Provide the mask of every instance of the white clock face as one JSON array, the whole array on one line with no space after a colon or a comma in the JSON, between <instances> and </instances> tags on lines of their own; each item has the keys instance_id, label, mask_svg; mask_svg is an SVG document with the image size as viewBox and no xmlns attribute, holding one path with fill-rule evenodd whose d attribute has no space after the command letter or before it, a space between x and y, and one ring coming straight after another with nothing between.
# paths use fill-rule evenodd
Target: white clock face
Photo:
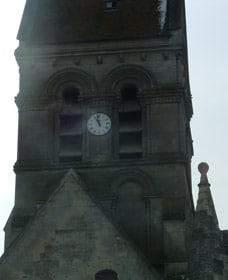
<instances>
[{"instance_id":1,"label":"white clock face","mask_svg":"<svg viewBox=\"0 0 228 280\"><path fill-rule=\"evenodd\" d=\"M99 136L108 133L111 128L111 120L109 116L103 113L95 113L88 119L87 126L88 130L91 134Z\"/></svg>"}]
</instances>

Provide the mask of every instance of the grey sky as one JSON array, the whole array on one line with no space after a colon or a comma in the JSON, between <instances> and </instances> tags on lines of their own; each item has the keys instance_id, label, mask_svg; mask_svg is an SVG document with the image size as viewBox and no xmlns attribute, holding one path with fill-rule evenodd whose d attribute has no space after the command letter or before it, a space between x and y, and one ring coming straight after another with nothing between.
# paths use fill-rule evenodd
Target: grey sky
<instances>
[{"instance_id":1,"label":"grey sky","mask_svg":"<svg viewBox=\"0 0 228 280\"><path fill-rule=\"evenodd\" d=\"M227 87L227 70L226 65L228 61L228 35L227 31L228 21L227 13L228 9L228 0L186 0L188 40L189 60L190 80L191 90L193 98L193 105L194 113L192 121L192 132L194 143L194 148L195 154L192 167L193 175L193 192L197 192L197 184L199 180L199 174L197 170L197 166L200 161L208 161L210 168L208 175L221 228L228 228L228 205L227 201L228 193L228 187L226 175L228 172L228 149L227 145L228 141L228 134L226 122L228 119L228 113L227 106L228 102Z\"/></svg>"},{"instance_id":2,"label":"grey sky","mask_svg":"<svg viewBox=\"0 0 228 280\"><path fill-rule=\"evenodd\" d=\"M192 123L192 131L195 155L193 159L192 169L193 177L193 190L195 199L198 190L197 185L199 181L199 174L197 170L198 163L202 161L207 161L211 167L208 175L221 228L228 228L228 205L227 201L228 193L227 175L228 171L228 134L226 122L228 118L227 70L226 65L228 61L228 36L227 32L228 22L227 11L228 13L228 0L186 0L187 23L190 79L194 113ZM3 228L12 208L14 201L14 174L12 170L16 159L17 131L17 109L14 103L14 97L18 91L18 83L17 66L14 58L13 53L18 43L15 39L25 0L8 0L1 4L0 19L0 27L1 43L0 47L1 92L2 99L0 103L0 122L2 133L0 149L1 154L0 165L1 170L0 183L0 230ZM3 249L3 232L0 231L0 253Z\"/></svg>"}]
</instances>

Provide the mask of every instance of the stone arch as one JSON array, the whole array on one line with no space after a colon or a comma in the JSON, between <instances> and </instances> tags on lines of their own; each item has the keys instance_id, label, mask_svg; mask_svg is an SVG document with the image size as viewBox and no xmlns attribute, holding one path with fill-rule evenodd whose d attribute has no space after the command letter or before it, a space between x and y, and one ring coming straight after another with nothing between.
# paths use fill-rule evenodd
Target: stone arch
<instances>
[{"instance_id":1,"label":"stone arch","mask_svg":"<svg viewBox=\"0 0 228 280\"><path fill-rule=\"evenodd\" d=\"M148 231L148 224L149 210L147 200L149 195L151 195L152 183L150 179L147 174L142 171L135 168L130 169L124 169L114 174L113 178L113 182L111 184L111 191L114 198L115 196L115 201L113 201L112 209L113 217L114 221L121 227L123 231L127 233L130 238L145 254L147 253Z\"/></svg>"},{"instance_id":2,"label":"stone arch","mask_svg":"<svg viewBox=\"0 0 228 280\"><path fill-rule=\"evenodd\" d=\"M150 194L151 196L151 188L153 191L153 195L156 195L156 191L154 187L153 188L154 185L150 177L144 172L135 168L127 168L129 169L124 169L115 173L112 177L109 184L110 188L110 192L114 195L118 193L118 189L124 184L128 182L134 182L138 184L142 187L143 193L143 195L147 195Z\"/></svg>"},{"instance_id":3,"label":"stone arch","mask_svg":"<svg viewBox=\"0 0 228 280\"><path fill-rule=\"evenodd\" d=\"M155 89L156 87L156 82L153 76L149 71L144 68L140 66L134 65L123 65L125 66L121 66L114 69L110 72L108 74L105 78L102 85L102 89L105 91L114 91L118 93L122 90L121 89L125 84L134 85L138 88L139 92L143 91L144 90L148 90Z\"/></svg>"},{"instance_id":4,"label":"stone arch","mask_svg":"<svg viewBox=\"0 0 228 280\"><path fill-rule=\"evenodd\" d=\"M82 95L88 92L92 92L97 90L97 85L96 81L93 76L84 71L77 69L71 68L67 68L69 69L64 69L58 72L51 76L47 82L46 88L48 96L53 98L54 99L61 99L62 97L62 93L66 87L73 87L79 91L81 95Z\"/></svg>"}]
</instances>

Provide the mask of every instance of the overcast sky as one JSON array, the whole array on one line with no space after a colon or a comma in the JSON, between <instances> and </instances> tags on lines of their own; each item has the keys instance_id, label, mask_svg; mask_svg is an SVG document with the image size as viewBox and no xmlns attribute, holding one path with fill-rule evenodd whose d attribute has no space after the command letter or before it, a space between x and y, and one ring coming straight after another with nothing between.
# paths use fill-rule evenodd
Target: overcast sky
<instances>
[{"instance_id":1,"label":"overcast sky","mask_svg":"<svg viewBox=\"0 0 228 280\"><path fill-rule=\"evenodd\" d=\"M228 77L227 73L228 51L228 19L227 15L228 9L228 0L186 0L187 23L190 79L194 113L191 125L194 144L195 155L193 159L192 169L193 181L193 189L195 200L198 190L199 174L197 170L198 163L202 161L208 162L210 166L209 174L208 175L220 224L220 228L224 229L228 229L228 156L228 130L227 126L228 114L228 102L227 85ZM12 209L14 202L14 195L15 177L13 171L13 166L16 160L17 132L17 109L14 103L14 98L17 94L18 90L18 70L13 53L18 44L16 37L17 32L25 1L26 0L9 0L1 2L0 19L0 36L1 40L0 49L0 61L1 93L2 98L0 104L1 145L0 146L0 168L1 172L0 181L0 255L3 250L4 235L2 230Z\"/></svg>"}]
</instances>

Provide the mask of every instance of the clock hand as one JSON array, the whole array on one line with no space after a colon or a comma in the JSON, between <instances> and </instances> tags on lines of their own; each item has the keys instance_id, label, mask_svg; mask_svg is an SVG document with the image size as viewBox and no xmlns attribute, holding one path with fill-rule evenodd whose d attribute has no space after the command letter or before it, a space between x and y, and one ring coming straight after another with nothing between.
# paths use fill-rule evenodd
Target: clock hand
<instances>
[{"instance_id":1,"label":"clock hand","mask_svg":"<svg viewBox=\"0 0 228 280\"><path fill-rule=\"evenodd\" d=\"M97 122L99 127L101 126L100 119L99 121L99 116L97 114L95 118Z\"/></svg>"}]
</instances>

